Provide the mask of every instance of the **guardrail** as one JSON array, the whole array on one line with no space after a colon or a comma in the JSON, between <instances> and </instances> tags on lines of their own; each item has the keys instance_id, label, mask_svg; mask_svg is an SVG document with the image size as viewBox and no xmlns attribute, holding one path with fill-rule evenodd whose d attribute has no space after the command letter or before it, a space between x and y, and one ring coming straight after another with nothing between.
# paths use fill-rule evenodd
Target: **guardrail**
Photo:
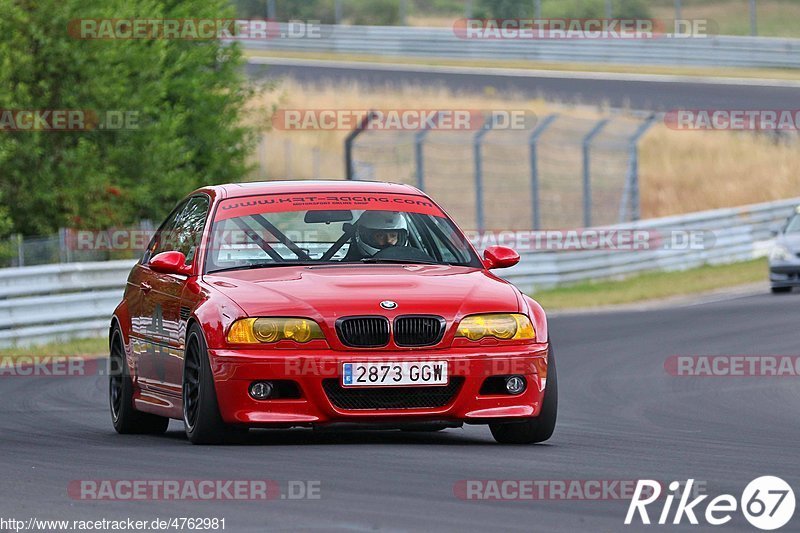
<instances>
[{"instance_id":1,"label":"guardrail","mask_svg":"<svg viewBox=\"0 0 800 533\"><path fill-rule=\"evenodd\" d=\"M618 228L643 230L667 236L674 232L706 232L712 237L709 246L658 248L637 251L617 250L537 251L522 254L522 259L518 265L504 272L502 276L526 292L584 281L616 278L640 272L656 270L666 271L687 269L709 264L724 264L766 256L772 243L772 229L787 218L800 202L800 198L786 200L652 219L606 227L612 229Z\"/></svg>"},{"instance_id":2,"label":"guardrail","mask_svg":"<svg viewBox=\"0 0 800 533\"><path fill-rule=\"evenodd\" d=\"M757 37L717 36L682 38L659 37L651 39L541 39L537 40L467 39L457 37L452 28L322 25L318 36L298 38L281 38L241 41L245 48L280 51L302 51L320 53L460 59L527 60L541 62L553 62L712 66L800 68L800 39ZM281 35L287 35L287 24L281 24Z\"/></svg>"},{"instance_id":3,"label":"guardrail","mask_svg":"<svg viewBox=\"0 0 800 533\"><path fill-rule=\"evenodd\" d=\"M60 264L0 269L0 347L32 345L69 338L99 336L107 334L111 314L121 299L127 276L134 262L130 260L101 262Z\"/></svg>"},{"instance_id":4,"label":"guardrail","mask_svg":"<svg viewBox=\"0 0 800 533\"><path fill-rule=\"evenodd\" d=\"M786 219L800 202L800 198L787 200L646 220L607 228L636 229L664 233L674 230L705 231L713 236L713 245L701 248L657 249L638 251L597 250L587 251L543 251L525 252L519 265L502 272L503 276L528 293L544 288L589 280L614 278L650 270L682 270L706 264L721 264L750 259L765 255L769 249L772 227ZM0 269L0 347L35 344L72 337L106 335L111 313L121 298L124 285L133 261L125 261L62 264L4 269Z\"/></svg>"}]
</instances>

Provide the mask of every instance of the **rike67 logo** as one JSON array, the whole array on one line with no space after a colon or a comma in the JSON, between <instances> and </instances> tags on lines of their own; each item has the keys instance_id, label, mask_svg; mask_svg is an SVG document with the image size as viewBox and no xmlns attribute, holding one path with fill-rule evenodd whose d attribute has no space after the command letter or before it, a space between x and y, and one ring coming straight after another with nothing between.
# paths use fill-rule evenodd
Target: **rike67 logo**
<instances>
[{"instance_id":1,"label":"rike67 logo","mask_svg":"<svg viewBox=\"0 0 800 533\"><path fill-rule=\"evenodd\" d=\"M659 525L670 523L675 525L683 523L684 519L693 525L699 525L702 518L709 525L716 526L723 525L731 521L738 508L751 525L761 530L770 531L781 528L790 521L794 513L796 503L794 493L790 485L780 478L772 476L762 476L751 481L745 488L739 501L732 495L724 493L706 502L704 513L701 505L709 495L700 495L690 500L694 480L690 479L684 484L674 481L668 485L669 492L663 499L663 506L660 513L652 519ZM637 515L642 524L648 525L652 523L647 507L662 498L662 485L656 480L638 480L624 523L629 526ZM678 502L673 514L672 507L676 498ZM649 511L658 511L652 507Z\"/></svg>"}]
</instances>

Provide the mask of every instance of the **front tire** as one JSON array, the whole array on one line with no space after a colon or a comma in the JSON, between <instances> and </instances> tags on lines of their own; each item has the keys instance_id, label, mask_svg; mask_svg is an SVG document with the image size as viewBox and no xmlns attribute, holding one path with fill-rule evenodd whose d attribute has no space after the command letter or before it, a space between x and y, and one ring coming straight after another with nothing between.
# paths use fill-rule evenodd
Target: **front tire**
<instances>
[{"instance_id":1,"label":"front tire","mask_svg":"<svg viewBox=\"0 0 800 533\"><path fill-rule=\"evenodd\" d=\"M142 412L135 409L133 398L134 391L133 382L128 368L122 335L116 324L112 331L110 343L109 398L109 403L114 429L120 434L164 434L169 426L169 419L164 417Z\"/></svg>"},{"instance_id":2,"label":"front tire","mask_svg":"<svg viewBox=\"0 0 800 533\"><path fill-rule=\"evenodd\" d=\"M774 294L786 293L790 292L792 288L790 287L776 286L772 286L770 291Z\"/></svg>"},{"instance_id":3,"label":"front tire","mask_svg":"<svg viewBox=\"0 0 800 533\"><path fill-rule=\"evenodd\" d=\"M193 325L188 332L185 351L184 373L183 380L183 415L185 430L188 440L193 444L219 444L233 439L247 433L247 429L233 427L224 423L220 415L214 382L205 341L201 331L197 325Z\"/></svg>"},{"instance_id":4,"label":"front tire","mask_svg":"<svg viewBox=\"0 0 800 533\"><path fill-rule=\"evenodd\" d=\"M552 436L556 425L558 396L557 377L555 361L551 345L548 352L547 378L542 407L538 417L528 419L522 422L502 423L490 424L490 429L493 436L498 443L507 444L528 444L544 442Z\"/></svg>"}]
</instances>

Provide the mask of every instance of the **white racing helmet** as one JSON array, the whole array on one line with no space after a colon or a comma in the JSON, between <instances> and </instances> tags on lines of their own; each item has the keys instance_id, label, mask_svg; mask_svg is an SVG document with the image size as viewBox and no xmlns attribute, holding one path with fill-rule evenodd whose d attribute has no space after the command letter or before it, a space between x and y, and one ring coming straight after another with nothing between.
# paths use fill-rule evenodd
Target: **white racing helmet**
<instances>
[{"instance_id":1,"label":"white racing helmet","mask_svg":"<svg viewBox=\"0 0 800 533\"><path fill-rule=\"evenodd\" d=\"M400 212L382 211L365 211L358 220L355 238L357 244L362 253L372 256L381 250L390 246L405 246L408 238L407 222ZM397 232L396 242L390 242L386 237L386 233Z\"/></svg>"}]
</instances>

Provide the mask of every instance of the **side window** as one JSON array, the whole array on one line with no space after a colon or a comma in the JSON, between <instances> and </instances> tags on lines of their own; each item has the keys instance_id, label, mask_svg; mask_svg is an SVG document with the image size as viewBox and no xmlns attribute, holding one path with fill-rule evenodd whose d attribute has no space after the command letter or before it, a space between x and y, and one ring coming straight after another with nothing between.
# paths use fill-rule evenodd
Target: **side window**
<instances>
[{"instance_id":1,"label":"side window","mask_svg":"<svg viewBox=\"0 0 800 533\"><path fill-rule=\"evenodd\" d=\"M149 245L142 262L146 264L153 256L166 251L181 251L186 257L186 265L192 263L199 247L205 222L209 209L209 200L205 197L198 196L191 198L176 209L162 225Z\"/></svg>"},{"instance_id":2,"label":"side window","mask_svg":"<svg viewBox=\"0 0 800 533\"><path fill-rule=\"evenodd\" d=\"M168 251L171 249L168 246L169 235L174 231L176 221L188 202L184 202L176 207L159 228L151 240L141 260L141 264L147 264L152 257L164 251Z\"/></svg>"},{"instance_id":3,"label":"side window","mask_svg":"<svg viewBox=\"0 0 800 533\"><path fill-rule=\"evenodd\" d=\"M191 198L184 209L179 214L174 228L172 234L172 249L184 253L187 265L192 263L200 245L202 234L209 209L209 199L203 196Z\"/></svg>"}]
</instances>

